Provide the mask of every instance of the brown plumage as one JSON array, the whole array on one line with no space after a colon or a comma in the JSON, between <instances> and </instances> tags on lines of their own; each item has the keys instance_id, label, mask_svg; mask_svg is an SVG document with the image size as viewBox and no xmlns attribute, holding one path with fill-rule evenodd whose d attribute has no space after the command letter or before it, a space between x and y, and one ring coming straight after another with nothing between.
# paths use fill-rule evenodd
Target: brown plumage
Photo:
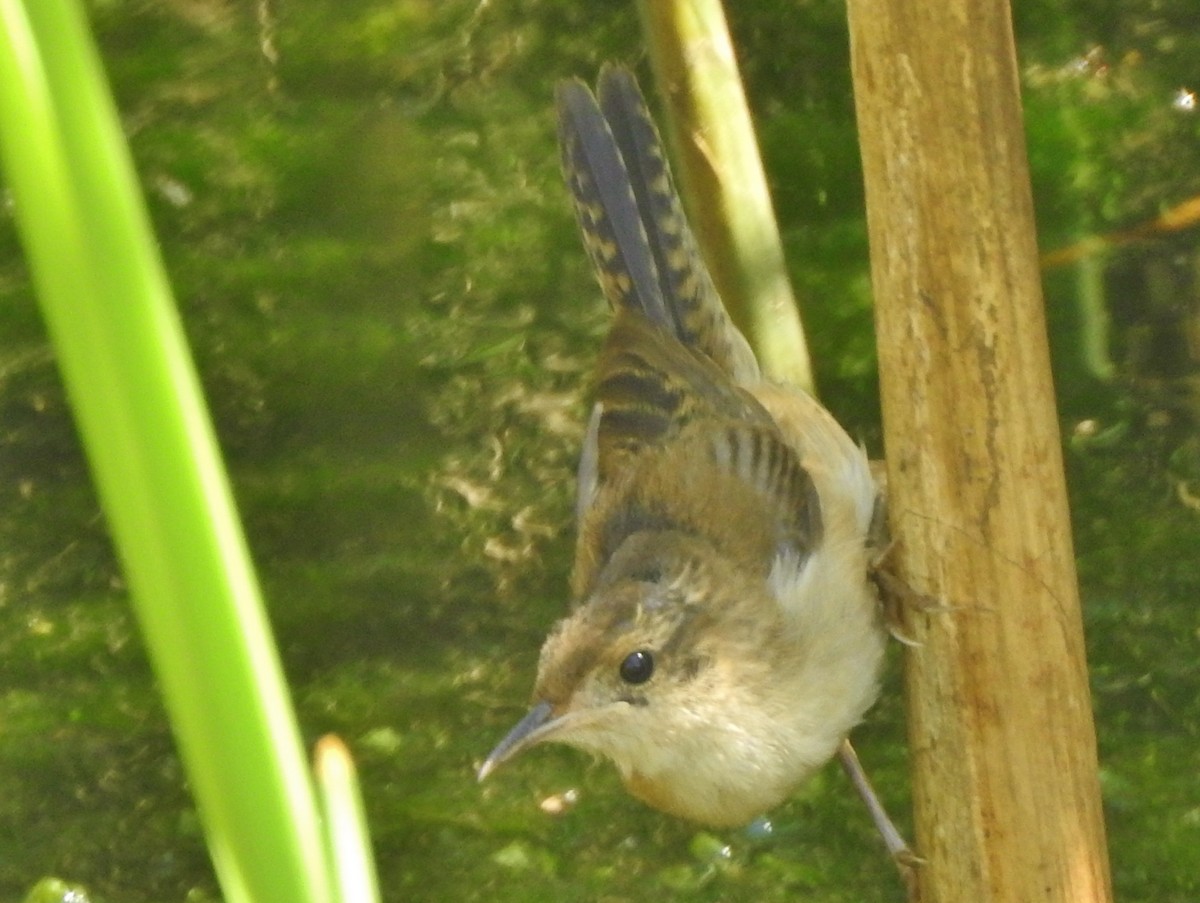
<instances>
[{"instance_id":1,"label":"brown plumage","mask_svg":"<svg viewBox=\"0 0 1200 903\"><path fill-rule=\"evenodd\" d=\"M541 653L532 709L480 768L480 779L517 752L544 741L565 743L610 758L635 797L672 814L713 825L743 824L781 801L804 778L828 759L875 698L885 635L868 575L869 537L878 495L865 456L823 408L805 392L764 380L746 341L730 320L704 267L673 186L659 137L631 73L608 66L601 72L596 97L578 80L559 86L558 105L563 166L587 249L615 316L596 368L594 403L579 467L573 612L553 629Z\"/></svg>"}]
</instances>

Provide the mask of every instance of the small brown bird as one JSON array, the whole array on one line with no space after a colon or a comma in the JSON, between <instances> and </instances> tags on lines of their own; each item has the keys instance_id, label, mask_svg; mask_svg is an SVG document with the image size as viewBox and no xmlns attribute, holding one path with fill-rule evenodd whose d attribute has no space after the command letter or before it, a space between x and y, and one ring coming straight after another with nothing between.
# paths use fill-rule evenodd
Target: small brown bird
<instances>
[{"instance_id":1,"label":"small brown bird","mask_svg":"<svg viewBox=\"0 0 1200 903\"><path fill-rule=\"evenodd\" d=\"M632 795L665 812L712 826L743 825L783 801L796 786L833 756L876 698L886 633L869 571L882 503L865 455L825 409L804 391L764 380L746 340L729 319L703 263L675 192L659 136L631 72L605 66L595 95L579 80L560 84L557 99L563 165L585 244L615 316L597 366L594 403L579 464L573 612L553 629L541 650L532 708L478 769L480 780L516 754L544 741L562 743L611 759Z\"/></svg>"}]
</instances>

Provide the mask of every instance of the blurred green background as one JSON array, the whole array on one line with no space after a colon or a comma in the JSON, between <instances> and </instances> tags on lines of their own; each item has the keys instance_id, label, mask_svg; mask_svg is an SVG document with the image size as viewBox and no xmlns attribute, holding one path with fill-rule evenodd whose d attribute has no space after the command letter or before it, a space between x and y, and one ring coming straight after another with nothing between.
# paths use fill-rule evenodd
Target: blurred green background
<instances>
[{"instance_id":1,"label":"blurred green background","mask_svg":"<svg viewBox=\"0 0 1200 903\"><path fill-rule=\"evenodd\" d=\"M542 636L566 604L573 480L587 374L606 321L557 173L552 84L614 58L634 65L653 93L632 3L553 0L301 0L239 4L223 0L105 0L90 9L230 467L307 740L333 730L348 740L360 765L385 900L903 899L902 890L858 801L832 766L771 817L771 831L709 835L646 809L623 794L612 770L565 749L544 748L478 787L472 769L525 707ZM1195 901L1200 880L1200 228L1150 234L1047 271L1046 285L1087 626L1115 883L1122 901ZM46 874L79 883L95 901L215 900L218 891L36 309L7 204L0 211L0 900L18 900ZM1042 248L1130 229L1200 194L1199 33L1193 0L1017 2L1015 10ZM862 189L855 141L844 7L837 2L767 2L728 10L825 399L852 432L880 454ZM883 700L857 735L861 755L891 807L903 817L908 800L900 684L893 666Z\"/></svg>"}]
</instances>

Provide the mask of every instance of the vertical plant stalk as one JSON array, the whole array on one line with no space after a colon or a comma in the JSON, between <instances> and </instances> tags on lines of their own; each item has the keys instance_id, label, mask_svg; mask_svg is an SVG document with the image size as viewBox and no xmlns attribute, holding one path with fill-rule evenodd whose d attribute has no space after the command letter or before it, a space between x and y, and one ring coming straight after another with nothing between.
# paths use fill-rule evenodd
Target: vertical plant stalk
<instances>
[{"instance_id":1,"label":"vertical plant stalk","mask_svg":"<svg viewBox=\"0 0 1200 903\"><path fill-rule=\"evenodd\" d=\"M349 751L341 740L333 735L326 735L317 742L314 755L314 767L324 820L324 832L329 851L329 859L335 870L334 878L338 891L336 898L347 903L380 903L375 865L370 853L370 844L365 811L355 769Z\"/></svg>"},{"instance_id":2,"label":"vertical plant stalk","mask_svg":"<svg viewBox=\"0 0 1200 903\"><path fill-rule=\"evenodd\" d=\"M738 326L744 331L767 375L814 392L811 364L796 300L788 276L778 229L748 107L720 0L640 0L639 7L658 85L668 111L668 129L678 156L680 189L718 292Z\"/></svg>"},{"instance_id":3,"label":"vertical plant stalk","mask_svg":"<svg viewBox=\"0 0 1200 903\"><path fill-rule=\"evenodd\" d=\"M899 566L910 585L942 603L944 609L913 613L907 632L920 643L905 653L917 851L927 862L916 871L924 903L1109 901L1111 893L1081 618L1043 308L1009 4L992 0L850 0L853 73L866 188L891 512Z\"/></svg>"},{"instance_id":4,"label":"vertical plant stalk","mask_svg":"<svg viewBox=\"0 0 1200 903\"><path fill-rule=\"evenodd\" d=\"M142 634L160 684L226 899L234 903L269 900L326 901L332 889L307 762L212 429L110 94L80 6L73 0L0 0L0 151L31 270L99 493L127 576Z\"/></svg>"}]
</instances>

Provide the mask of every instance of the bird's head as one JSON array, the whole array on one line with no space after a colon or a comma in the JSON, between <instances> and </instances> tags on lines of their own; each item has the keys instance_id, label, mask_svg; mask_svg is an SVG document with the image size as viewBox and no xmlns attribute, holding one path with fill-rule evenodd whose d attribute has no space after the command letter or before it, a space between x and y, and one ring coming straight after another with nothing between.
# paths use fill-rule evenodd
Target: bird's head
<instances>
[{"instance_id":1,"label":"bird's head","mask_svg":"<svg viewBox=\"0 0 1200 903\"><path fill-rule=\"evenodd\" d=\"M784 655L798 648L763 575L745 573L702 539L675 531L650 531L630 536L603 569L588 599L550 633L541 652L532 708L486 759L479 772L480 780L517 754L543 742L563 743L612 760L632 794L663 811L710 824L744 824L773 804L795 782L790 772L781 790L775 762L791 756L787 731L773 731L769 722L777 716L779 679L775 671Z\"/></svg>"}]
</instances>

